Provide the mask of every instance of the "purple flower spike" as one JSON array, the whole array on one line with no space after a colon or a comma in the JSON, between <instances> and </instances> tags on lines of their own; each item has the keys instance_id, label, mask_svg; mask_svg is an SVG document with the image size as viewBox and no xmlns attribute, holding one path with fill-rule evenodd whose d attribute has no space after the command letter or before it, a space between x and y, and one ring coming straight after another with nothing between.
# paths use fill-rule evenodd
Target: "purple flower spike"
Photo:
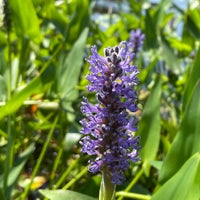
<instances>
[{"instance_id":1,"label":"purple flower spike","mask_svg":"<svg viewBox=\"0 0 200 200\"><path fill-rule=\"evenodd\" d=\"M141 31L142 30L138 29L134 31L133 29L130 33L130 38L128 42L128 46L129 50L135 53L135 54L139 51L140 47L142 47L144 40L145 36L144 35Z\"/></svg>"},{"instance_id":2,"label":"purple flower spike","mask_svg":"<svg viewBox=\"0 0 200 200\"><path fill-rule=\"evenodd\" d=\"M137 111L137 94L134 90L134 86L138 83L137 75L139 70L133 65L131 63L134 57L134 52L129 51L129 45L133 43L122 42L118 46L106 48L103 57L98 54L95 46L92 47L92 54L88 61L90 64L90 74L87 75L87 79L90 81L90 85L87 87L89 92L96 92L97 104L93 105L89 103L86 97L83 98L81 110L86 117L86 118L81 121L83 127L81 131L84 136L80 142L82 146L82 152L86 153L89 155L95 155L97 156L89 161L90 164L89 171L94 173L107 171L112 179L112 184L121 184L125 180L124 173L130 166L130 161L136 162L139 160L138 155L138 151L139 147L138 142L138 137L134 137L134 133L137 129L136 125L137 120L133 112ZM131 33L139 36L137 47L141 45L141 36L140 32Z\"/></svg>"}]
</instances>

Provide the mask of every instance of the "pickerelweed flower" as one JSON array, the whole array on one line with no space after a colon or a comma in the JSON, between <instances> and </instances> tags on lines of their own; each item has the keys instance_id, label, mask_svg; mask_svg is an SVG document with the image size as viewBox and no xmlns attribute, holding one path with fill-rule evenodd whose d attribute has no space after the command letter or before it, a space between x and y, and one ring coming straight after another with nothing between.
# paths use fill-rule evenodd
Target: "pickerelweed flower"
<instances>
[{"instance_id":1,"label":"pickerelweed flower","mask_svg":"<svg viewBox=\"0 0 200 200\"><path fill-rule=\"evenodd\" d=\"M136 29L138 30L132 30L130 33L130 37L128 43L128 47L129 51L136 53L140 50L138 49L143 45L144 37L145 39L144 33L143 35L140 29Z\"/></svg>"},{"instance_id":2,"label":"pickerelweed flower","mask_svg":"<svg viewBox=\"0 0 200 200\"><path fill-rule=\"evenodd\" d=\"M133 133L137 131L137 119L134 114L137 110L137 93L134 89L138 82L137 74L139 73L137 67L131 64L131 63L135 55L134 47L128 42L121 42L118 46L106 48L103 57L98 54L95 46L91 48L92 54L87 61L90 63L90 72L86 77L90 84L87 88L89 92L96 92L97 105L90 104L87 98L83 96L83 100L81 108L82 113L87 117L80 121L82 125L81 133L85 135L80 142L82 146L82 152L86 153L89 155L95 155L95 157L88 162L90 162L89 171L93 173L102 172L106 172L111 179L112 183L116 185L122 184L125 180L124 173L130 166L130 161L136 162L139 160L138 155L138 151L139 147L138 142L138 137L135 137ZM139 42L140 46L143 42Z\"/></svg>"}]
</instances>

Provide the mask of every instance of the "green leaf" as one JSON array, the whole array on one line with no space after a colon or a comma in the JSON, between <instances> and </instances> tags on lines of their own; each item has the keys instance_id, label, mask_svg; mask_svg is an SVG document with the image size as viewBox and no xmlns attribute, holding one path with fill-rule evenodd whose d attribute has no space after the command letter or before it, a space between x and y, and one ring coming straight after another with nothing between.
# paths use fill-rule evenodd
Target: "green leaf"
<instances>
[{"instance_id":1,"label":"green leaf","mask_svg":"<svg viewBox=\"0 0 200 200\"><path fill-rule=\"evenodd\" d=\"M189 157L200 150L200 125L199 121L200 117L200 81L199 81L193 93L190 103L186 109L183 118L181 122L180 128L172 144L171 150L170 150L165 159L161 169L159 179L160 183L162 183L166 181L175 174Z\"/></svg>"},{"instance_id":2,"label":"green leaf","mask_svg":"<svg viewBox=\"0 0 200 200\"><path fill-rule=\"evenodd\" d=\"M90 18L90 15L89 15L92 4L93 6L92 2L90 6L89 1L90 0L87 0L83 1L76 1L76 4L74 4L76 7L74 11L72 19L69 24L67 28L66 34L65 39L66 37L66 42L70 44L73 44L77 39L84 29L84 28L88 26Z\"/></svg>"},{"instance_id":3,"label":"green leaf","mask_svg":"<svg viewBox=\"0 0 200 200\"><path fill-rule=\"evenodd\" d=\"M69 122L70 121L74 121L75 117L74 112L72 105L72 102L77 99L78 95L78 90L76 87L78 84L80 74L83 63L84 50L87 37L88 33L88 28L85 28L80 36L73 46L67 57L63 60L63 56L61 60L60 58L60 64L59 62L56 74L56 82L57 91L56 91L58 95L61 99L61 104L64 109L68 111L67 113Z\"/></svg>"},{"instance_id":4,"label":"green leaf","mask_svg":"<svg viewBox=\"0 0 200 200\"><path fill-rule=\"evenodd\" d=\"M163 58L165 61L167 65L171 70L176 71L177 71L178 68L179 70L179 64L178 59L175 54L174 50L166 39L164 34L162 32L161 34L161 38L160 42L162 54Z\"/></svg>"},{"instance_id":5,"label":"green leaf","mask_svg":"<svg viewBox=\"0 0 200 200\"><path fill-rule=\"evenodd\" d=\"M160 31L161 27L164 23L163 24L163 19L166 15L165 14L166 10L170 7L171 3L171 0L162 0L155 9L148 9L146 10L145 23L145 36L146 48L158 48L158 35Z\"/></svg>"},{"instance_id":6,"label":"green leaf","mask_svg":"<svg viewBox=\"0 0 200 200\"><path fill-rule=\"evenodd\" d=\"M66 151L71 151L75 144L80 140L81 136L81 134L79 133L67 133L65 136L64 143L64 147Z\"/></svg>"},{"instance_id":7,"label":"green leaf","mask_svg":"<svg viewBox=\"0 0 200 200\"><path fill-rule=\"evenodd\" d=\"M16 112L18 108L22 105L25 100L33 94L38 93L46 90L48 86L51 82L52 82L54 77L53 76L49 76L49 72L47 75L47 71L49 70L48 68L39 76L38 76L35 78L21 90L13 95L13 96L4 106L0 108L0 119L1 119L5 116L10 114Z\"/></svg>"},{"instance_id":8,"label":"green leaf","mask_svg":"<svg viewBox=\"0 0 200 200\"><path fill-rule=\"evenodd\" d=\"M200 175L199 177L200 171L200 154L196 153L191 157L187 160L180 170L170 179L152 196L151 200L199 200L200 196L200 187L199 182L200 184Z\"/></svg>"},{"instance_id":9,"label":"green leaf","mask_svg":"<svg viewBox=\"0 0 200 200\"><path fill-rule=\"evenodd\" d=\"M67 200L65 199L70 200L95 200L95 198L75 192L67 190L39 190L42 195L50 199L51 200Z\"/></svg>"},{"instance_id":10,"label":"green leaf","mask_svg":"<svg viewBox=\"0 0 200 200\"><path fill-rule=\"evenodd\" d=\"M35 148L34 144L31 144L25 151L20 154L16 163L14 167L10 170L8 178L8 182L7 189L8 189L7 193L11 193L12 189L12 188L16 182L26 162L28 158L33 152ZM4 181L3 176L4 178L3 174L0 178L0 186L4 185L3 184L3 179Z\"/></svg>"},{"instance_id":11,"label":"green leaf","mask_svg":"<svg viewBox=\"0 0 200 200\"><path fill-rule=\"evenodd\" d=\"M7 87L6 82L3 76L0 75L0 101L3 101L1 100L5 101L7 94Z\"/></svg>"},{"instance_id":12,"label":"green leaf","mask_svg":"<svg viewBox=\"0 0 200 200\"><path fill-rule=\"evenodd\" d=\"M159 30L163 24L165 26L163 22L165 21L166 14L167 16L166 10L171 6L172 0L162 0L158 5L156 9L155 18L155 23L157 31L159 31Z\"/></svg>"},{"instance_id":13,"label":"green leaf","mask_svg":"<svg viewBox=\"0 0 200 200\"><path fill-rule=\"evenodd\" d=\"M68 18L66 18L65 13L60 12L58 8L57 7L56 8L54 4L50 4L49 7L48 14L50 15L46 17L50 18L48 19L55 24L57 30L59 30L64 36L68 22Z\"/></svg>"},{"instance_id":14,"label":"green leaf","mask_svg":"<svg viewBox=\"0 0 200 200\"><path fill-rule=\"evenodd\" d=\"M69 102L69 100L73 100L77 98L77 90L74 88L77 86L81 68L83 63L84 50L87 37L88 33L88 28L85 28L80 36L73 46L70 52L65 60L58 66L57 77L57 84L58 92L62 98L65 97Z\"/></svg>"},{"instance_id":15,"label":"green leaf","mask_svg":"<svg viewBox=\"0 0 200 200\"><path fill-rule=\"evenodd\" d=\"M173 37L175 38L170 37L172 38L169 38L170 45L173 49L177 49L179 52L184 53L190 53L192 51L192 47L189 45L181 41L177 38Z\"/></svg>"},{"instance_id":16,"label":"green leaf","mask_svg":"<svg viewBox=\"0 0 200 200\"><path fill-rule=\"evenodd\" d=\"M159 161L151 160L150 159L149 164L158 170L160 170L163 163L163 161Z\"/></svg>"},{"instance_id":17,"label":"green leaf","mask_svg":"<svg viewBox=\"0 0 200 200\"><path fill-rule=\"evenodd\" d=\"M154 160L156 156L158 150L160 138L160 108L161 88L161 81L159 77L158 76L154 86L152 90L151 94L146 103L143 111L142 118L139 124L139 129L138 133L141 137L141 157L144 162L145 172L148 176L150 167L148 160Z\"/></svg>"},{"instance_id":18,"label":"green leaf","mask_svg":"<svg viewBox=\"0 0 200 200\"><path fill-rule=\"evenodd\" d=\"M186 20L187 20L188 28L193 35L194 36L199 39L200 39L200 27L199 20L200 22L200 17L199 6L198 8L190 10L187 11Z\"/></svg>"},{"instance_id":19,"label":"green leaf","mask_svg":"<svg viewBox=\"0 0 200 200\"><path fill-rule=\"evenodd\" d=\"M2 200L6 200L6 199L3 192L2 188L0 188L0 199Z\"/></svg>"},{"instance_id":20,"label":"green leaf","mask_svg":"<svg viewBox=\"0 0 200 200\"><path fill-rule=\"evenodd\" d=\"M196 84L199 79L200 75L200 47L196 55L196 57L191 70L188 75L188 78L186 84L185 82L185 87L183 96L182 101L183 109L184 111L186 107L191 98L193 90Z\"/></svg>"},{"instance_id":21,"label":"green leaf","mask_svg":"<svg viewBox=\"0 0 200 200\"><path fill-rule=\"evenodd\" d=\"M39 21L37 17L35 9L33 5L32 0L20 1L22 0L10 0L9 2L11 10L12 18L12 19L14 23L17 34L21 37L24 36L28 36L28 37L36 42L40 42L42 39L41 31L40 30Z\"/></svg>"},{"instance_id":22,"label":"green leaf","mask_svg":"<svg viewBox=\"0 0 200 200\"><path fill-rule=\"evenodd\" d=\"M158 47L157 32L155 21L155 13L152 12L152 10L146 10L145 21L145 41L146 47L147 49L152 48L156 48Z\"/></svg>"},{"instance_id":23,"label":"green leaf","mask_svg":"<svg viewBox=\"0 0 200 200\"><path fill-rule=\"evenodd\" d=\"M148 82L151 82L152 78L152 74L154 73L155 67L158 62L158 56L155 56L155 57L151 59L150 63L145 67L147 68L142 69L140 72L138 78L139 76L139 80L143 83L144 81L147 85Z\"/></svg>"},{"instance_id":24,"label":"green leaf","mask_svg":"<svg viewBox=\"0 0 200 200\"><path fill-rule=\"evenodd\" d=\"M0 50L1 50L7 45L6 34L2 31L0 31Z\"/></svg>"}]
</instances>

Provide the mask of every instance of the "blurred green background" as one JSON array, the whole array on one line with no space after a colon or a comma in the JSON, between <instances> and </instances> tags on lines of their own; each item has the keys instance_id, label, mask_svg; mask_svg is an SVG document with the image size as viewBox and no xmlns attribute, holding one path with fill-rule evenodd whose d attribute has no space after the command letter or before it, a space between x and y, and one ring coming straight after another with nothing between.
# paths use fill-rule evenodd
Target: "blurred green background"
<instances>
[{"instance_id":1,"label":"blurred green background","mask_svg":"<svg viewBox=\"0 0 200 200\"><path fill-rule=\"evenodd\" d=\"M86 91L87 80L85 79L89 66L85 60L90 54L90 47L95 44L102 56L104 47L113 46L124 40L128 40L130 31L140 28L145 35L144 45L134 61L140 72L139 76L140 82L137 88L139 96L138 103L140 108L137 114L139 121L139 131L135 134L141 136L140 144L141 148L140 153L141 161L135 164L131 163L131 167L126 173L126 184L117 187L116 199L200 200L200 194L200 93L200 0L162 0L158 1L142 0L105 1L73 0L1 0L0 5L0 148L0 200L23 199L81 200L98 198L99 187L101 179L100 174L94 175L87 172L88 156L81 153L78 141L81 137L79 120L83 117L80 111L80 103L83 96L87 96L91 101L95 103L95 95Z\"/></svg>"}]
</instances>

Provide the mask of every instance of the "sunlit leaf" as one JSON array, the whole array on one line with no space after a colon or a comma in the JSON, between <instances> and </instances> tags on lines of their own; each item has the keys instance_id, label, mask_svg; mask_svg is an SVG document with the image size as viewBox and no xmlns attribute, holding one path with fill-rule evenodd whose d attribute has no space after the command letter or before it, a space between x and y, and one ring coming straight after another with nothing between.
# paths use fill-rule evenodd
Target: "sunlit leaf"
<instances>
[{"instance_id":1,"label":"sunlit leaf","mask_svg":"<svg viewBox=\"0 0 200 200\"><path fill-rule=\"evenodd\" d=\"M200 9L198 8L194 8L196 9L189 9L187 13L186 19L188 23L188 27L191 32L195 37L199 39L200 37L200 22L199 24L200 18L200 11L199 13Z\"/></svg>"},{"instance_id":2,"label":"sunlit leaf","mask_svg":"<svg viewBox=\"0 0 200 200\"><path fill-rule=\"evenodd\" d=\"M184 95L183 93L182 103L183 109L185 109L187 105L191 98L193 90L196 84L199 79L200 75L200 47L198 51L196 54L195 60L194 60L192 68L188 75L188 78L185 84Z\"/></svg>"},{"instance_id":3,"label":"sunlit leaf","mask_svg":"<svg viewBox=\"0 0 200 200\"><path fill-rule=\"evenodd\" d=\"M1 50L6 46L7 42L6 40L6 36L4 32L0 31L0 50Z\"/></svg>"},{"instance_id":4,"label":"sunlit leaf","mask_svg":"<svg viewBox=\"0 0 200 200\"><path fill-rule=\"evenodd\" d=\"M172 70L176 72L178 72L178 70L180 67L178 60L178 59L175 54L174 50L166 39L164 34L162 32L161 35L161 39L160 43L162 54L162 56L166 63L168 67Z\"/></svg>"},{"instance_id":5,"label":"sunlit leaf","mask_svg":"<svg viewBox=\"0 0 200 200\"><path fill-rule=\"evenodd\" d=\"M0 100L3 101L1 100L5 101L7 94L7 87L5 79L0 75Z\"/></svg>"},{"instance_id":6,"label":"sunlit leaf","mask_svg":"<svg viewBox=\"0 0 200 200\"><path fill-rule=\"evenodd\" d=\"M63 200L67 200L65 199L70 200L94 200L96 199L89 196L79 193L67 190L40 190L40 193L51 200L57 200L55 199Z\"/></svg>"},{"instance_id":7,"label":"sunlit leaf","mask_svg":"<svg viewBox=\"0 0 200 200\"><path fill-rule=\"evenodd\" d=\"M64 146L65 150L67 151L71 151L75 144L78 144L76 143L80 140L81 136L80 133L68 133L65 135Z\"/></svg>"},{"instance_id":8,"label":"sunlit leaf","mask_svg":"<svg viewBox=\"0 0 200 200\"><path fill-rule=\"evenodd\" d=\"M89 20L90 7L89 0L84 0L86 1L76 1L76 8L72 18L67 28L66 35L66 42L70 43L68 44L73 44L77 39L86 27L88 26Z\"/></svg>"},{"instance_id":9,"label":"sunlit leaf","mask_svg":"<svg viewBox=\"0 0 200 200\"><path fill-rule=\"evenodd\" d=\"M77 92L76 88L75 88L78 82L78 80L82 64L83 64L83 60L85 44L88 32L87 28L83 30L83 31L79 38L73 46L73 47L68 55L64 60L64 61L59 64L57 74L57 81L58 81L57 85L58 91L61 97L63 98L63 97L67 98L68 101L73 99L77 97Z\"/></svg>"},{"instance_id":10,"label":"sunlit leaf","mask_svg":"<svg viewBox=\"0 0 200 200\"><path fill-rule=\"evenodd\" d=\"M66 29L67 25L69 22L68 18L64 15L64 13L59 12L57 8L53 5L48 6L50 7L50 9L48 13L50 14L47 16L49 20L53 22L58 30L60 30L60 31L64 36Z\"/></svg>"},{"instance_id":11,"label":"sunlit leaf","mask_svg":"<svg viewBox=\"0 0 200 200\"><path fill-rule=\"evenodd\" d=\"M161 81L159 77L158 77L155 83L154 87L151 92L151 94L148 99L146 103L143 111L142 118L139 124L139 129L138 133L141 137L141 157L144 162L145 171L148 176L149 172L149 165L147 161L150 160L154 160L156 156L158 149L160 138L160 108L161 88Z\"/></svg>"},{"instance_id":12,"label":"sunlit leaf","mask_svg":"<svg viewBox=\"0 0 200 200\"><path fill-rule=\"evenodd\" d=\"M165 182L166 181L172 177L181 167L187 159L195 153L200 151L200 125L199 121L200 117L200 81L199 81L195 88L194 92L193 90L193 95L190 102L185 111L184 116L181 123L180 128L172 144L172 146L170 150L165 159L161 169L159 179L161 183Z\"/></svg>"},{"instance_id":13,"label":"sunlit leaf","mask_svg":"<svg viewBox=\"0 0 200 200\"><path fill-rule=\"evenodd\" d=\"M200 185L199 187L200 179L200 175L199 177L200 171L200 154L196 152L192 157L188 159L185 163L175 175L170 179L152 196L151 200L180 200L178 199L187 200L199 200L200 196Z\"/></svg>"},{"instance_id":14,"label":"sunlit leaf","mask_svg":"<svg viewBox=\"0 0 200 200\"><path fill-rule=\"evenodd\" d=\"M153 11L147 10L146 9L145 22L145 41L146 47L147 49L152 48L156 48L158 47L157 32L155 21L154 18L155 20L155 13L151 12Z\"/></svg>"},{"instance_id":15,"label":"sunlit leaf","mask_svg":"<svg viewBox=\"0 0 200 200\"><path fill-rule=\"evenodd\" d=\"M9 2L11 10L12 18L13 19L16 31L19 36L27 36L31 39L37 42L40 42L42 38L42 36L40 30L38 17L37 17L35 9L31 0L27 0L22 2L21 0L10 0Z\"/></svg>"},{"instance_id":16,"label":"sunlit leaf","mask_svg":"<svg viewBox=\"0 0 200 200\"><path fill-rule=\"evenodd\" d=\"M24 166L27 161L27 160L29 157L33 152L35 148L34 144L31 144L25 151L20 154L14 167L10 170L8 178L8 181L7 190L9 190L4 192L11 193L12 189L12 188L16 182ZM4 185L3 184L3 179L4 181L3 176L4 178L3 174L0 178L0 186Z\"/></svg>"},{"instance_id":17,"label":"sunlit leaf","mask_svg":"<svg viewBox=\"0 0 200 200\"><path fill-rule=\"evenodd\" d=\"M53 73L50 77L45 71L39 76L38 76L35 78L28 84L22 89L18 92L16 92L10 100L2 107L0 107L0 119L7 115L8 115L17 111L17 110L23 103L29 97L33 94L38 93L44 91L53 80Z\"/></svg>"},{"instance_id":18,"label":"sunlit leaf","mask_svg":"<svg viewBox=\"0 0 200 200\"><path fill-rule=\"evenodd\" d=\"M169 38L170 43L172 48L176 49L181 52L186 52L187 53L191 52L192 48L191 46L181 41L176 38Z\"/></svg>"}]
</instances>

